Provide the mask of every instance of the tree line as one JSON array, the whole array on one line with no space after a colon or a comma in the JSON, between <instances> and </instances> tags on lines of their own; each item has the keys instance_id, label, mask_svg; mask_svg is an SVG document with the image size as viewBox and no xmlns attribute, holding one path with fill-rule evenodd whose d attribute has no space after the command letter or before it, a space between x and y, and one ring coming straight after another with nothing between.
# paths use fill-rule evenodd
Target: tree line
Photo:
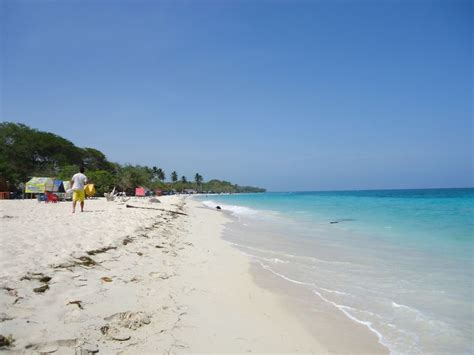
<instances>
[{"instance_id":1,"label":"tree line","mask_svg":"<svg viewBox=\"0 0 474 355\"><path fill-rule=\"evenodd\" d=\"M89 180L94 183L98 194L111 191L114 187L131 195L137 186L144 186L153 189L160 189L164 191L183 191L187 189L192 189L202 192L227 192L231 193L244 192L265 192L262 188L247 186L240 186L227 181L213 179L206 182L201 174L196 173L190 182L185 175L180 177L176 171L172 171L168 177L164 169L156 166L151 167L139 165L123 164L108 161L105 155L95 148L79 148L66 139L55 134L34 129L22 124L7 122L1 122L0 127L0 184L9 186L3 187L13 191L19 189L20 184L27 182L32 176L45 176L54 177L64 180L69 180L78 170L78 166L84 166Z\"/></svg>"}]
</instances>

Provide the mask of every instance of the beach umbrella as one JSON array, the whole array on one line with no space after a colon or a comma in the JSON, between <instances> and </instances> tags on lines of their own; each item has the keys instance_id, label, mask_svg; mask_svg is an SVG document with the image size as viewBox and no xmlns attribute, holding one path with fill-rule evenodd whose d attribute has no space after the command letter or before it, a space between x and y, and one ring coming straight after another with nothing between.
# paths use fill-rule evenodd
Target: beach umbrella
<instances>
[{"instance_id":1,"label":"beach umbrella","mask_svg":"<svg viewBox=\"0 0 474 355\"><path fill-rule=\"evenodd\" d=\"M35 193L35 194L48 192L49 191L53 191L54 183L52 178L46 177L34 177L26 183L25 193Z\"/></svg>"}]
</instances>

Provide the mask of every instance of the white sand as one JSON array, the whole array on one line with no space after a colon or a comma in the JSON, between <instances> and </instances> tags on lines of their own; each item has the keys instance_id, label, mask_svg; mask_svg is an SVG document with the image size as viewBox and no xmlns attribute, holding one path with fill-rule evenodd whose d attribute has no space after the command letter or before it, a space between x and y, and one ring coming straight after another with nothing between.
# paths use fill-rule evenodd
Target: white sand
<instances>
[{"instance_id":1,"label":"white sand","mask_svg":"<svg viewBox=\"0 0 474 355\"><path fill-rule=\"evenodd\" d=\"M33 201L0 201L0 335L13 335L15 341L10 350L24 352L86 353L98 350L102 353L227 352L309 352L324 353L325 350L275 294L257 286L250 275L248 260L219 237L227 218L219 212L201 207L198 203L179 197L164 197L161 204L151 204L145 200L127 202L132 205L186 212L188 216L147 209L130 209L118 203L95 200L86 202L86 213L71 214L70 203L46 204ZM79 257L88 256L87 252L105 247L117 248L90 256L97 265L79 265ZM46 285L50 288L39 294L32 290ZM48 283L38 280L45 275L52 278Z\"/></svg>"}]
</instances>

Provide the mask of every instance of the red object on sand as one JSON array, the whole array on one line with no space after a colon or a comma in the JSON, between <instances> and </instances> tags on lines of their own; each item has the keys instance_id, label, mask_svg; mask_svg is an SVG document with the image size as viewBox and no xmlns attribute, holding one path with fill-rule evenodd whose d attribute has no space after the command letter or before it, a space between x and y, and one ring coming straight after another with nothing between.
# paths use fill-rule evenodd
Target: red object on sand
<instances>
[{"instance_id":1,"label":"red object on sand","mask_svg":"<svg viewBox=\"0 0 474 355\"><path fill-rule=\"evenodd\" d=\"M58 196L52 193L48 193L50 192L46 193L46 196L47 198L45 202L48 203L48 202L57 203L58 201Z\"/></svg>"},{"instance_id":2,"label":"red object on sand","mask_svg":"<svg viewBox=\"0 0 474 355\"><path fill-rule=\"evenodd\" d=\"M145 196L145 189L142 187L137 187L135 191L135 196Z\"/></svg>"}]
</instances>

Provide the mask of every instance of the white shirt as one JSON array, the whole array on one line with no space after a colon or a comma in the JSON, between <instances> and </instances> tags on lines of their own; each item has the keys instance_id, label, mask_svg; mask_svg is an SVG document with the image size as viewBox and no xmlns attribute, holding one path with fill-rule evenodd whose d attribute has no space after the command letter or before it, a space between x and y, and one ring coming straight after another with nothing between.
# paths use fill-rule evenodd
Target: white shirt
<instances>
[{"instance_id":1,"label":"white shirt","mask_svg":"<svg viewBox=\"0 0 474 355\"><path fill-rule=\"evenodd\" d=\"M87 182L87 178L84 174L80 173L76 173L72 178L73 183L72 190L84 190L84 187Z\"/></svg>"}]
</instances>

